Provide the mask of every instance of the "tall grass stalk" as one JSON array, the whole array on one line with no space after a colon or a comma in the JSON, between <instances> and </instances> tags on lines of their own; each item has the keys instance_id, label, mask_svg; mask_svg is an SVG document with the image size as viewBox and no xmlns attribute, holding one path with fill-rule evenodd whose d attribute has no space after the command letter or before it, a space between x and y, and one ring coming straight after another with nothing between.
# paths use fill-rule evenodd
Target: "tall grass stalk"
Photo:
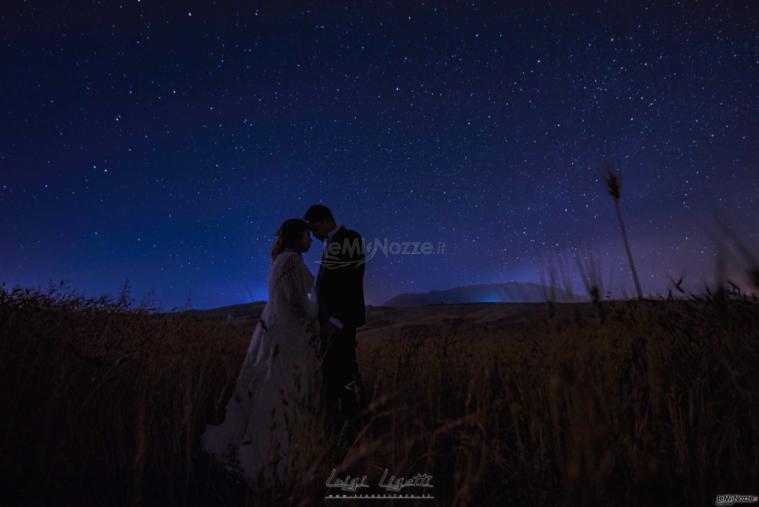
<instances>
[{"instance_id":1,"label":"tall grass stalk","mask_svg":"<svg viewBox=\"0 0 759 507\"><path fill-rule=\"evenodd\" d=\"M613 199L616 215L617 216L630 269L634 283L638 299L643 299L643 295L627 234L627 231L623 219L620 205L621 187L619 177L617 172L609 160L604 161L607 170L606 183L608 193Z\"/></svg>"}]
</instances>

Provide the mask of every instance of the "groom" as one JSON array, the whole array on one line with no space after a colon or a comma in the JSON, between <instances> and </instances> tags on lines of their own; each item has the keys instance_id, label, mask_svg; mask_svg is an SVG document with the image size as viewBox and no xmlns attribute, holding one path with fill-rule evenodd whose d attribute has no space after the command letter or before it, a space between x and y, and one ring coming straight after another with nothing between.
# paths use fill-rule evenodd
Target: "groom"
<instances>
[{"instance_id":1,"label":"groom","mask_svg":"<svg viewBox=\"0 0 759 507\"><path fill-rule=\"evenodd\" d=\"M363 282L365 255L363 241L359 233L337 224L329 208L316 203L307 210L304 217L314 235L324 243L324 251L315 284L321 333L320 355L322 359L322 398L326 412L325 431L332 444L338 444L334 450L341 458L343 447L350 444L355 435L359 412L366 407L367 400L356 361L356 329L366 322L363 289Z\"/></svg>"}]
</instances>

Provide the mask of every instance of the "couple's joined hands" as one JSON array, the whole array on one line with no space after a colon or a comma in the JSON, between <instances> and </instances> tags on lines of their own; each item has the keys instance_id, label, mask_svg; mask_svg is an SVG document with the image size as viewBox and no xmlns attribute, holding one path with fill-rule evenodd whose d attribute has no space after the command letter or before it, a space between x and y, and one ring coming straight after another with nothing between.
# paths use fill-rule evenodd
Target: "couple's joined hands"
<instances>
[{"instance_id":1,"label":"couple's joined hands","mask_svg":"<svg viewBox=\"0 0 759 507\"><path fill-rule=\"evenodd\" d=\"M337 334L341 332L343 328L336 326L332 317L328 321L320 326L316 320L308 325L307 330L310 336L308 343L317 352L317 356L323 361L327 351L330 349L332 342Z\"/></svg>"},{"instance_id":2,"label":"couple's joined hands","mask_svg":"<svg viewBox=\"0 0 759 507\"><path fill-rule=\"evenodd\" d=\"M341 330L330 321L321 326L317 320L310 320L306 327L306 332L308 336L308 345L316 352L318 356L322 356L325 353L335 334Z\"/></svg>"},{"instance_id":3,"label":"couple's joined hands","mask_svg":"<svg viewBox=\"0 0 759 507\"><path fill-rule=\"evenodd\" d=\"M320 344L321 341L320 336L320 330L318 322L315 318L314 320L309 321L306 327L306 331L308 338L308 342L309 347L313 350L316 355L319 356Z\"/></svg>"}]
</instances>

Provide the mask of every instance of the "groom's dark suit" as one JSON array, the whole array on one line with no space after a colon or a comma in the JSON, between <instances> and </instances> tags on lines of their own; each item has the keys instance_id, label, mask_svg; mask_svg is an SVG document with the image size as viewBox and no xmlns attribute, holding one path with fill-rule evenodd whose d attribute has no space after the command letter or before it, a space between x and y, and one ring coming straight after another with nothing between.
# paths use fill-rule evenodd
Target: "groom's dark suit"
<instances>
[{"instance_id":1,"label":"groom's dark suit","mask_svg":"<svg viewBox=\"0 0 759 507\"><path fill-rule=\"evenodd\" d=\"M356 232L340 225L331 236L325 240L325 248L316 281L316 290L319 314L323 360L322 365L322 391L326 412L325 429L329 438L339 437L345 422L355 421L355 417L364 405L366 398L356 360L356 328L366 322L363 289L363 282L365 255L362 237ZM353 428L347 427L348 433L344 438L350 438ZM361 394L356 400L356 391Z\"/></svg>"},{"instance_id":2,"label":"groom's dark suit","mask_svg":"<svg viewBox=\"0 0 759 507\"><path fill-rule=\"evenodd\" d=\"M339 226L332 236L325 241L325 249L320 266L316 284L320 320L328 320L331 316L341 321L345 327L355 329L365 323L365 311L363 289L364 264L365 258L363 240L360 234L343 226Z\"/></svg>"}]
</instances>

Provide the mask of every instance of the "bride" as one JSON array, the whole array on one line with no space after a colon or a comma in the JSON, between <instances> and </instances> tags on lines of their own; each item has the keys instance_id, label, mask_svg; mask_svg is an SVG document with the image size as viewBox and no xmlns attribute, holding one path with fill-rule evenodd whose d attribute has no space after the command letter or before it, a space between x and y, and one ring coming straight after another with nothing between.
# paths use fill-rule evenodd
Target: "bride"
<instances>
[{"instance_id":1,"label":"bride","mask_svg":"<svg viewBox=\"0 0 759 507\"><path fill-rule=\"evenodd\" d=\"M317 306L312 289L313 277L303 262L301 254L310 248L311 239L306 223L299 219L287 219L279 229L272 253L273 261L269 272L268 299L254 332L238 377L235 391L227 405L224 421L219 425L208 425L202 437L203 449L221 462L229 471L245 480L251 486L272 481L272 463L277 480L282 480L286 473L290 430L298 426L302 415L296 407L298 398L311 406L316 390L315 385L317 366L318 336Z\"/></svg>"}]
</instances>

